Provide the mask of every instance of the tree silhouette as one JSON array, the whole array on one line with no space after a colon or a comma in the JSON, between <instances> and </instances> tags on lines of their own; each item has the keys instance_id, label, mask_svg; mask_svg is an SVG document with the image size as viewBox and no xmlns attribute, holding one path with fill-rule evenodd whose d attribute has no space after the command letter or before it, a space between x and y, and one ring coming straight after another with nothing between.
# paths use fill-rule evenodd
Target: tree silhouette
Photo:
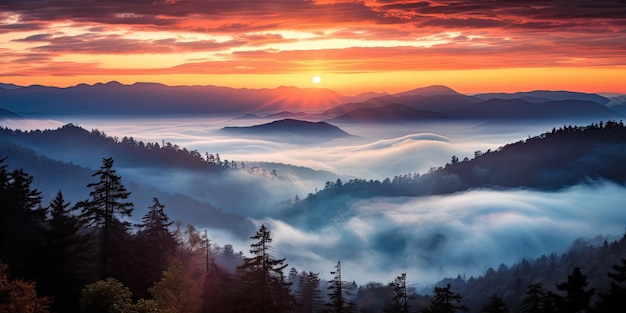
<instances>
[{"instance_id":1,"label":"tree silhouette","mask_svg":"<svg viewBox=\"0 0 626 313\"><path fill-rule=\"evenodd\" d=\"M319 277L317 273L309 272L302 271L298 276L297 293L297 300L299 306L297 311L303 313L311 313L318 312L322 302L320 287L320 281Z\"/></svg>"},{"instance_id":2,"label":"tree silhouette","mask_svg":"<svg viewBox=\"0 0 626 313\"><path fill-rule=\"evenodd\" d=\"M424 313L453 313L458 311L462 311L466 312L469 310L461 303L462 297L460 294L452 292L451 289L451 285L449 284L445 287L434 287L434 295L428 308L423 310Z\"/></svg>"},{"instance_id":3,"label":"tree silhouette","mask_svg":"<svg viewBox=\"0 0 626 313\"><path fill-rule=\"evenodd\" d=\"M169 228L173 223L164 211L165 206L161 204L157 198L153 198L153 204L142 218L142 223L138 225L137 239L141 248L139 252L139 262L141 266L141 278L143 282L142 288L147 288L160 278L164 270L168 267L168 263L175 252L176 246L176 242L174 236Z\"/></svg>"},{"instance_id":4,"label":"tree silhouette","mask_svg":"<svg viewBox=\"0 0 626 313\"><path fill-rule=\"evenodd\" d=\"M522 302L522 312L527 313L544 313L544 305L546 301L546 293L541 283L536 283L528 286L526 294Z\"/></svg>"},{"instance_id":5,"label":"tree silhouette","mask_svg":"<svg viewBox=\"0 0 626 313\"><path fill-rule=\"evenodd\" d=\"M606 294L600 293L600 299L596 305L596 311L601 312L613 313L616 312L623 312L626 307L626 287L623 282L626 282L626 259L621 259L621 265L613 265L612 268L615 272L611 273L606 274L611 280L610 288Z\"/></svg>"},{"instance_id":6,"label":"tree silhouette","mask_svg":"<svg viewBox=\"0 0 626 313\"><path fill-rule=\"evenodd\" d=\"M246 312L286 312L293 309L295 300L290 293L289 286L284 277L283 270L289 265L285 263L285 259L277 259L271 255L271 245L272 239L270 235L270 231L263 224L251 239L257 240L251 244L250 253L254 256L244 258L244 263L236 268L239 278L241 299L240 304L240 310Z\"/></svg>"},{"instance_id":7,"label":"tree silhouette","mask_svg":"<svg viewBox=\"0 0 626 313\"><path fill-rule=\"evenodd\" d=\"M505 313L509 312L509 310L508 306L504 300L496 294L493 294L491 298L489 303L485 304L481 309L480 312L483 313Z\"/></svg>"},{"instance_id":8,"label":"tree silhouette","mask_svg":"<svg viewBox=\"0 0 626 313\"><path fill-rule=\"evenodd\" d=\"M406 275L407 274L403 273L398 277L390 284L393 288L393 295L391 301L386 304L383 311L389 313L408 313L408 307L409 309L406 281Z\"/></svg>"},{"instance_id":9,"label":"tree silhouette","mask_svg":"<svg viewBox=\"0 0 626 313\"><path fill-rule=\"evenodd\" d=\"M342 262L338 261L335 267L335 271L330 272L334 277L329 287L330 292L328 295L330 301L325 305L329 307L325 312L332 313L350 313L356 310L354 302L350 301L345 297L341 272L341 263Z\"/></svg>"},{"instance_id":10,"label":"tree silhouette","mask_svg":"<svg viewBox=\"0 0 626 313\"><path fill-rule=\"evenodd\" d=\"M77 203L77 207L81 208L81 217L86 221L89 226L93 226L100 230L100 235L101 245L100 254L101 278L110 276L111 270L111 259L113 256L113 239L114 231L125 232L129 224L121 221L116 217L130 217L133 210L133 203L123 201L131 195L122 184L121 179L113 168L113 158L103 158L103 163L99 170L91 176L100 178L98 182L88 184L87 187L93 189L89 194L91 199Z\"/></svg>"},{"instance_id":11,"label":"tree silhouette","mask_svg":"<svg viewBox=\"0 0 626 313\"><path fill-rule=\"evenodd\" d=\"M82 223L78 216L72 213L77 210L65 201L63 194L60 190L47 208L48 216L48 225L43 231L43 239L38 250L40 258L47 261L40 263L38 270L39 274L38 285L44 294L53 295L55 299L52 306L53 311L68 312L74 312L78 310L78 304L76 300L80 297L80 293L86 282L91 279L90 257L89 238L83 232Z\"/></svg>"},{"instance_id":12,"label":"tree silhouette","mask_svg":"<svg viewBox=\"0 0 626 313\"><path fill-rule=\"evenodd\" d=\"M41 208L41 197L40 192L32 187L33 177L28 174L21 169L6 172L6 165L1 165L0 170L0 258L11 265L10 271L31 279L39 262L36 249L37 243L41 236L41 231L45 223L45 209ZM1 164L4 159L0 159Z\"/></svg>"},{"instance_id":13,"label":"tree silhouette","mask_svg":"<svg viewBox=\"0 0 626 313\"><path fill-rule=\"evenodd\" d=\"M586 276L582 274L579 267L575 267L571 275L568 274L567 281L556 285L557 289L561 291L565 291L566 293L559 306L566 312L586 312L589 307L589 302L595 291L595 287L589 290L583 290L588 284Z\"/></svg>"}]
</instances>

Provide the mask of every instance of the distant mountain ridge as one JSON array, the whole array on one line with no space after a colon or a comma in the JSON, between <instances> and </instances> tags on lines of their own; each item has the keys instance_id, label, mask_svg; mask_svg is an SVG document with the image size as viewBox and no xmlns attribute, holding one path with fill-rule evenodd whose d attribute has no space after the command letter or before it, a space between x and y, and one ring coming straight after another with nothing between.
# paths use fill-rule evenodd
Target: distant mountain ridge
<instances>
[{"instance_id":1,"label":"distant mountain ridge","mask_svg":"<svg viewBox=\"0 0 626 313\"><path fill-rule=\"evenodd\" d=\"M606 106L611 101L601 95L562 91L544 91L522 92L511 94L497 93L468 96L459 93L445 86L431 86L400 93L373 98L361 103L347 103L323 112L334 117L328 121L339 122L372 122L460 120L467 119L477 120L552 119L562 120L582 118L595 120L600 119L618 119L623 118L621 106Z\"/></svg>"},{"instance_id":2,"label":"distant mountain ridge","mask_svg":"<svg viewBox=\"0 0 626 313\"><path fill-rule=\"evenodd\" d=\"M114 81L106 83L98 83L93 85L81 84L72 87L62 88L34 85L26 87L10 89L0 88L0 106L4 109L23 114L76 115L157 115L220 114L246 113L292 109L317 108L319 110L332 107L353 99L328 89L312 88L279 87L272 89L242 89L213 86L168 86L156 83L138 83L126 85Z\"/></svg>"},{"instance_id":3,"label":"distant mountain ridge","mask_svg":"<svg viewBox=\"0 0 626 313\"><path fill-rule=\"evenodd\" d=\"M362 122L421 121L448 119L474 119L483 120L506 119L570 119L574 118L611 119L621 119L625 111L620 97L608 98L601 95L577 92L540 90L514 93L484 93L471 96L462 94L446 86L438 85L423 87L393 94L384 94L371 92L349 97L325 88L300 88L283 86L271 89L254 89L211 86L168 86L156 83L138 83L126 85L114 81L92 85L82 84L65 88L50 87L35 85L24 87L11 84L0 84L0 108L25 116L138 116L152 116L225 115L229 116L251 114L268 118L293 118L318 121L323 120L342 121L355 123Z\"/></svg>"},{"instance_id":4,"label":"distant mountain ridge","mask_svg":"<svg viewBox=\"0 0 626 313\"><path fill-rule=\"evenodd\" d=\"M220 129L220 132L228 135L249 136L278 136L284 139L319 140L349 137L352 136L338 127L325 122L311 122L293 119L283 119L267 123L250 126L238 127L240 126L228 126Z\"/></svg>"}]
</instances>

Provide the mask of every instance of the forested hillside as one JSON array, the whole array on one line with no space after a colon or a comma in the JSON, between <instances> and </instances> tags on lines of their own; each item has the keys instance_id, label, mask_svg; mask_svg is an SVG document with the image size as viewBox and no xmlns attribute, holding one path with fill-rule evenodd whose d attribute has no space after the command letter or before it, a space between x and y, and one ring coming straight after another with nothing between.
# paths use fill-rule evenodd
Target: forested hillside
<instances>
[{"instance_id":1,"label":"forested hillside","mask_svg":"<svg viewBox=\"0 0 626 313\"><path fill-rule=\"evenodd\" d=\"M381 180L352 179L348 181L337 180L326 182L325 187L292 205L290 218L295 221L302 221L306 219L321 220L346 208L351 200L379 197L413 197L448 194L478 188L502 189L507 188L526 188L538 190L557 190L582 183L592 183L600 181L608 181L622 185L626 183L626 126L621 122L608 121L586 126L564 126L542 134L504 146L494 150L475 151L473 158L452 156L450 161L441 167L430 169L426 174L410 173ZM302 223L315 226L315 223Z\"/></svg>"}]
</instances>

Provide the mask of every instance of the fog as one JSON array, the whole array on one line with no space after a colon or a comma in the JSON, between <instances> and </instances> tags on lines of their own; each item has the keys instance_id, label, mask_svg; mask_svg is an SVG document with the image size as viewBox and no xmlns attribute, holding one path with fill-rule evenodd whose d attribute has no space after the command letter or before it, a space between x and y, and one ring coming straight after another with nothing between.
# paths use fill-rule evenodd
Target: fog
<instances>
[{"instance_id":1,"label":"fog","mask_svg":"<svg viewBox=\"0 0 626 313\"><path fill-rule=\"evenodd\" d=\"M522 190L474 190L450 195L410 198L381 198L351 201L348 209L331 216L321 224L299 227L285 219L284 203L297 195L301 198L324 187L323 175L314 177L294 169L279 169L277 178L234 171L215 177L180 171L161 171L157 169L119 168L124 180L132 180L148 188L158 188L171 193L180 193L212 204L222 210L248 217L258 225L265 223L272 233L275 256L286 258L291 267L320 273L320 277L328 279L337 260L342 260L343 279L363 284L371 281L388 282L401 273L406 272L411 285L424 288L445 276L478 276L489 267L497 267L500 263L511 264L524 258L565 251L577 237L601 235L622 236L626 223L626 213L623 209L626 192L621 186L600 182L595 185L574 186L557 192ZM222 160L277 162L332 172L331 177L382 179L411 172L425 173L431 167L443 166L453 155L472 158L475 150L491 150L550 130L561 125L553 123L494 125L471 123L380 125L335 124L356 137L346 140L331 140L309 145L262 139L244 139L216 134L221 127L261 124L263 120L199 119L97 119L73 118L73 120L5 121L4 126L23 129L54 128L67 123L73 123L88 130L98 129L110 136L130 137L147 142L168 142L202 153L219 153ZM247 254L250 241L222 229L209 229L209 235L215 244L233 244L235 250ZM197 219L183 222L203 227L204 221ZM165 203L167 208L175 208L175 204ZM103 156L92 156L98 161Z\"/></svg>"},{"instance_id":2,"label":"fog","mask_svg":"<svg viewBox=\"0 0 626 313\"><path fill-rule=\"evenodd\" d=\"M244 120L221 118L124 119L96 119L74 118L63 123L73 123L86 129L98 129L110 136L122 137L126 136L147 142L169 142L191 150L195 149L202 153L219 153L222 160L278 162L334 172L338 174L370 179L380 179L410 172L425 172L430 168L444 165L454 154L461 159L465 157L472 158L475 150L496 149L500 146L548 131L559 124L550 123L498 125L486 125L471 122L443 123L392 124L386 125L334 124L356 137L324 141L313 144L303 144L275 141L267 139L247 139L225 136L215 131L226 126L256 125L271 121L262 119Z\"/></svg>"},{"instance_id":3,"label":"fog","mask_svg":"<svg viewBox=\"0 0 626 313\"><path fill-rule=\"evenodd\" d=\"M411 283L424 288L445 276L463 275L467 277L480 275L489 267L497 268L501 263L510 265L524 258L537 257L555 252L563 252L579 237L593 237L597 235L622 236L626 222L626 213L623 209L626 189L606 182L591 186L576 186L557 192L544 192L524 190L503 191L477 190L445 196L433 196L418 198L378 198L373 200L353 202L350 207L356 214L344 219L329 217L333 222L309 232L297 229L277 219L261 219L272 231L277 255L287 258L291 265L322 273L322 277L329 277L329 271L337 260L341 259L344 279L361 283L372 281L389 282L400 273L406 272Z\"/></svg>"}]
</instances>

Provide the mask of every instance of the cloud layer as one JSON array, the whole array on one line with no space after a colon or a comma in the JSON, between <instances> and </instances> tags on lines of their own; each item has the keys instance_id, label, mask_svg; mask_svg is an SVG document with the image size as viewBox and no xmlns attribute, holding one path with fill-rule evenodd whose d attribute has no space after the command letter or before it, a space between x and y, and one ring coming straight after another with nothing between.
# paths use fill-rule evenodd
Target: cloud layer
<instances>
[{"instance_id":1,"label":"cloud layer","mask_svg":"<svg viewBox=\"0 0 626 313\"><path fill-rule=\"evenodd\" d=\"M355 280L361 284L371 281L388 282L401 273L406 272L411 283L423 288L445 276L467 275L467 277L480 275L489 267L497 268L501 263L510 265L524 258L531 258L554 252L564 252L576 238L600 235L619 236L623 233L626 217L620 205L624 200L624 187L608 184L599 184L595 186L577 186L558 192L540 192L524 190L503 191L477 190L452 195L417 198L380 198L373 201L354 201L349 209L356 215L343 219L337 218L310 231L304 231L276 219L263 220L275 236L276 254L286 257L291 265L322 273L321 277L330 278L329 272L336 260L341 259L346 280Z\"/></svg>"}]
</instances>

